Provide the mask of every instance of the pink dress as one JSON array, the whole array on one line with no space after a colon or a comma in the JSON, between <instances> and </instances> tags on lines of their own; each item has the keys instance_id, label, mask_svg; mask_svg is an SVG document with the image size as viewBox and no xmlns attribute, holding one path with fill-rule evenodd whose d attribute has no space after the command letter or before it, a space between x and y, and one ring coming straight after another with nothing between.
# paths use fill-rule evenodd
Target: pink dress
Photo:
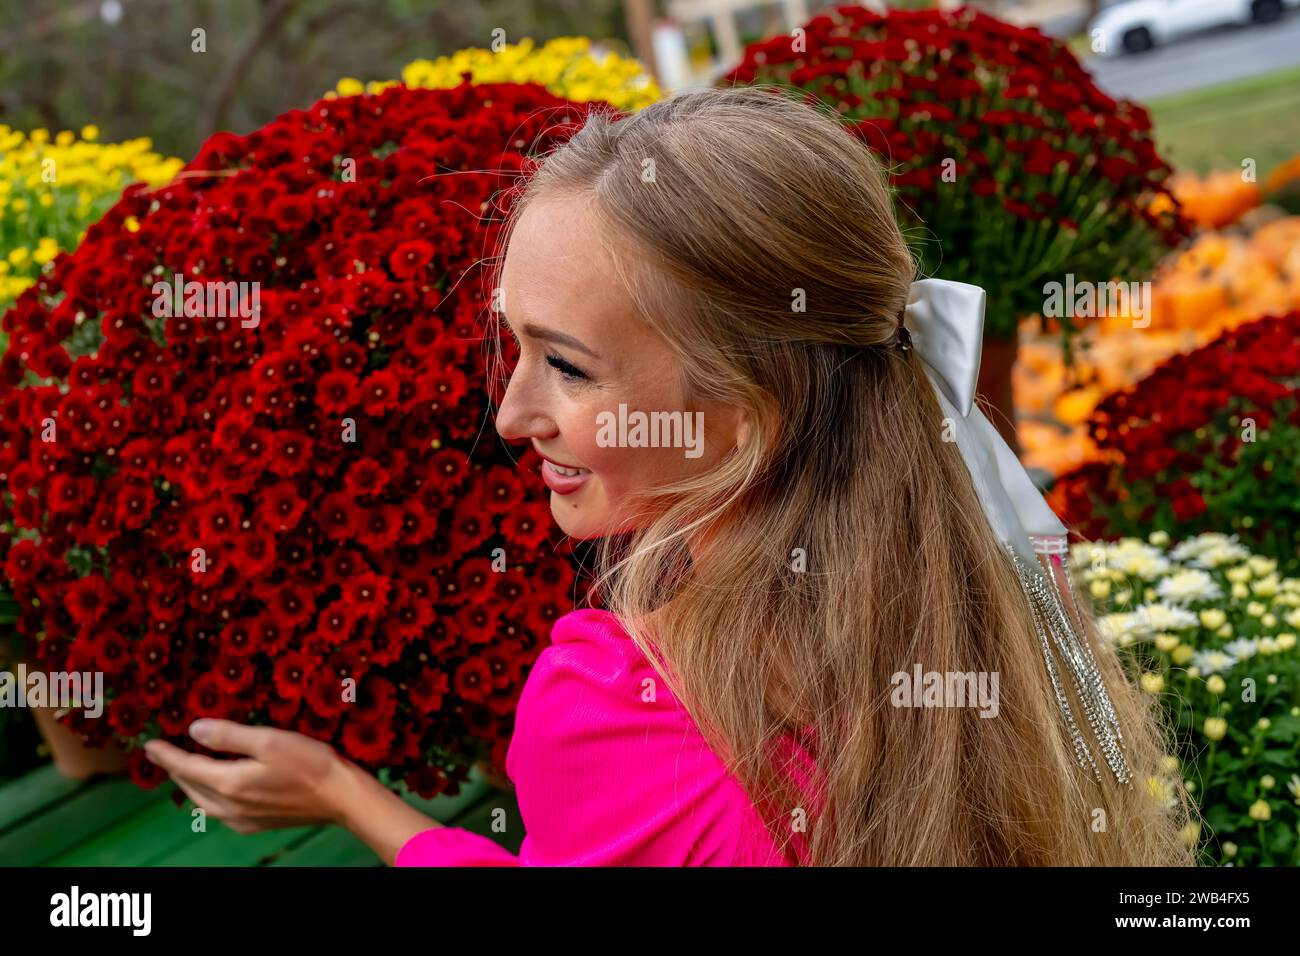
<instances>
[{"instance_id":1,"label":"pink dress","mask_svg":"<svg viewBox=\"0 0 1300 956\"><path fill-rule=\"evenodd\" d=\"M786 865L747 794L707 744L696 725L610 611L583 608L563 615L554 625L550 644L538 657L520 695L514 736L507 752L506 771L513 782L526 831L517 857L486 837L455 827L435 827L416 834L399 849L396 866L757 866ZM816 769L808 752L789 734L780 743L782 759L804 793ZM805 834L795 832L793 844L803 854Z\"/></svg>"}]
</instances>

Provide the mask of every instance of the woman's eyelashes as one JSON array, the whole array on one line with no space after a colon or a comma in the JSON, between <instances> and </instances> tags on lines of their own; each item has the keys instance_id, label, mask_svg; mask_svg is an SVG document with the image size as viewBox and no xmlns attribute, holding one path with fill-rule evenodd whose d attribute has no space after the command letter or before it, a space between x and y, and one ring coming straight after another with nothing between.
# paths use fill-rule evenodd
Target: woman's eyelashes
<instances>
[{"instance_id":1,"label":"woman's eyelashes","mask_svg":"<svg viewBox=\"0 0 1300 956\"><path fill-rule=\"evenodd\" d=\"M556 354L547 354L547 360L549 365L561 373L562 377L571 382L580 382L588 380L588 375Z\"/></svg>"},{"instance_id":2,"label":"woman's eyelashes","mask_svg":"<svg viewBox=\"0 0 1300 956\"><path fill-rule=\"evenodd\" d=\"M589 380L589 376L583 371L556 354L548 353L546 357L548 364L559 372L564 379L572 383L584 382ZM512 326L505 324L507 329L521 355L523 350L523 344L520 338Z\"/></svg>"}]
</instances>

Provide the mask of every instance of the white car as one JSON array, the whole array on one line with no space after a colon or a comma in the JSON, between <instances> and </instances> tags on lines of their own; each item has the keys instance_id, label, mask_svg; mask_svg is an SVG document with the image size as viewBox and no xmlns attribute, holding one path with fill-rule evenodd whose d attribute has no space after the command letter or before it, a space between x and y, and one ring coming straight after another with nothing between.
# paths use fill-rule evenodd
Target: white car
<instances>
[{"instance_id":1,"label":"white car","mask_svg":"<svg viewBox=\"0 0 1300 956\"><path fill-rule=\"evenodd\" d=\"M1266 23L1276 21L1282 14L1287 0L1127 0L1104 9L1089 25L1088 33L1093 51L1105 56L1142 52L1178 36L1217 26L1239 23Z\"/></svg>"}]
</instances>

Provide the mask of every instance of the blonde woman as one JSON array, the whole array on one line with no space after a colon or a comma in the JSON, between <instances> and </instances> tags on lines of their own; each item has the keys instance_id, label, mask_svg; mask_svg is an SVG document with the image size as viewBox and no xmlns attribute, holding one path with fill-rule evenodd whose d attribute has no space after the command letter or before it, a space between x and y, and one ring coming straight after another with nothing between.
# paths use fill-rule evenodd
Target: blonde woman
<instances>
[{"instance_id":1,"label":"blonde woman","mask_svg":"<svg viewBox=\"0 0 1300 956\"><path fill-rule=\"evenodd\" d=\"M578 608L558 621L524 688L507 763L527 831L518 857L482 836L436 824L322 743L290 732L217 721L196 722L196 740L247 759L220 762L153 741L149 751L196 803L242 832L325 820L351 828L388 863L427 865L1187 865L1193 857L1178 835L1191 811L1180 780L1161 777L1162 728L1073 599L1059 555L1062 528L974 403L983 291L917 277L878 162L829 115L767 89L687 91L617 122L597 113L574 138L544 158L512 211L499 276L501 314L521 347L495 420L501 436L539 451L555 522L574 539L598 539L601 609Z\"/></svg>"}]
</instances>

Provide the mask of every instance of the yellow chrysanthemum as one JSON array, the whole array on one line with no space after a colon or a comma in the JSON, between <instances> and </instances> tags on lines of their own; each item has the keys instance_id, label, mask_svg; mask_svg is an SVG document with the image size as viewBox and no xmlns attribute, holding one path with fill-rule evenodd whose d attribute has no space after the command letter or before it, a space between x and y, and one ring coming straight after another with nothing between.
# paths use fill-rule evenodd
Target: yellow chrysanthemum
<instances>
[{"instance_id":1,"label":"yellow chrysanthemum","mask_svg":"<svg viewBox=\"0 0 1300 956\"><path fill-rule=\"evenodd\" d=\"M400 82L412 88L443 89L461 85L467 73L470 83L537 83L554 94L576 102L603 100L625 112L634 112L662 98L661 91L639 61L611 52L596 53L591 39L583 37L560 37L539 46L527 37L516 44L504 44L500 49L468 48L433 60L421 59L413 61L402 69ZM344 77L327 97L374 93L397 84L397 80L362 82L356 78Z\"/></svg>"},{"instance_id":2,"label":"yellow chrysanthemum","mask_svg":"<svg viewBox=\"0 0 1300 956\"><path fill-rule=\"evenodd\" d=\"M184 164L181 159L165 157L153 152L150 140L144 137L119 143L97 143L100 132L96 126L86 125L78 135L67 129L52 136L43 128L27 133L0 126L0 257L10 268L0 278L0 313L6 310L14 299L34 283L42 268L62 251L76 248L88 225L101 217L130 183L142 182L153 188L171 180Z\"/></svg>"}]
</instances>

